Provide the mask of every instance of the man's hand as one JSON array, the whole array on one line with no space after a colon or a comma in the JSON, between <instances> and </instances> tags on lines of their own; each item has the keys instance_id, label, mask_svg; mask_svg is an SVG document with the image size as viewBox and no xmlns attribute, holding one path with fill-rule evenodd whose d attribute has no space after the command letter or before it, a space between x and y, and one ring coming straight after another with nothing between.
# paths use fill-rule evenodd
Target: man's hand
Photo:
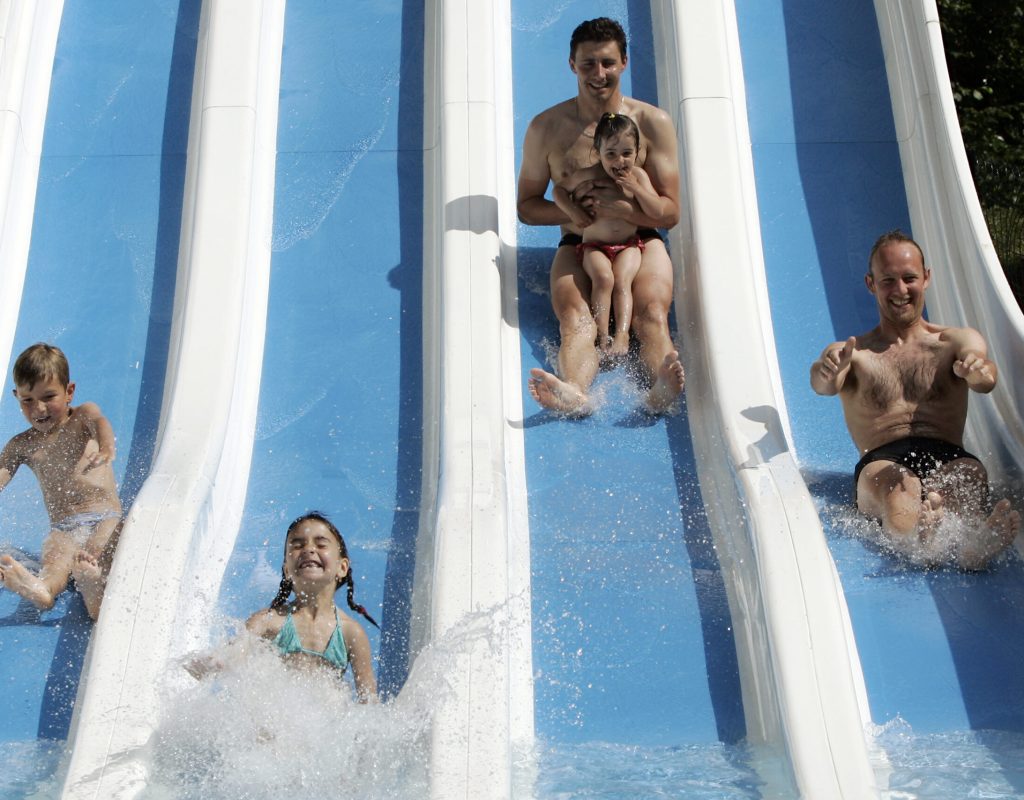
<instances>
[{"instance_id":1,"label":"man's hand","mask_svg":"<svg viewBox=\"0 0 1024 800\"><path fill-rule=\"evenodd\" d=\"M956 376L966 381L969 387L978 391L989 391L994 387L996 380L996 375L993 364L983 356L975 352L967 352L962 359L958 359L953 362L953 371Z\"/></svg>"},{"instance_id":2,"label":"man's hand","mask_svg":"<svg viewBox=\"0 0 1024 800\"><path fill-rule=\"evenodd\" d=\"M837 343L826 348L820 359L812 365L811 376L812 388L820 394L834 395L840 390L845 379L845 374L852 361L853 355L856 345L856 337L850 337L842 344Z\"/></svg>"}]
</instances>

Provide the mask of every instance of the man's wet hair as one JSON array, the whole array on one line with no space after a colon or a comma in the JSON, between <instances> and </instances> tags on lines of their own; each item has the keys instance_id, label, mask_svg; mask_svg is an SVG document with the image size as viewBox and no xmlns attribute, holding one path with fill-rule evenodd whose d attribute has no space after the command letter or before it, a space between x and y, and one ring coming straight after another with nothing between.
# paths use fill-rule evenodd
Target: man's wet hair
<instances>
[{"instance_id":1,"label":"man's wet hair","mask_svg":"<svg viewBox=\"0 0 1024 800\"><path fill-rule=\"evenodd\" d=\"M919 244L911 237L900 229L894 229L880 235L872 247L869 256L867 268L867 274L872 275L872 267L874 259L878 251L883 247L890 244L907 243L916 248L921 257L922 266L926 266L926 263L923 251Z\"/></svg>"},{"instance_id":2,"label":"man's wet hair","mask_svg":"<svg viewBox=\"0 0 1024 800\"><path fill-rule=\"evenodd\" d=\"M573 32L570 41L570 58L574 60L577 47L584 42L602 43L612 41L618 44L623 62L627 56L627 40L624 30L618 22L606 17L600 17L591 20L587 20L579 24Z\"/></svg>"},{"instance_id":3,"label":"man's wet hair","mask_svg":"<svg viewBox=\"0 0 1024 800\"><path fill-rule=\"evenodd\" d=\"M68 361L64 353L58 347L44 343L37 343L30 346L19 355L15 362L13 369L13 378L16 387L25 386L31 388L41 381L56 379L61 386L66 388L70 382Z\"/></svg>"},{"instance_id":4,"label":"man's wet hair","mask_svg":"<svg viewBox=\"0 0 1024 800\"><path fill-rule=\"evenodd\" d=\"M597 124L594 134L594 148L599 151L604 141L627 132L633 137L636 148L639 149L640 141L640 135L637 125L629 116L617 113L604 113Z\"/></svg>"}]
</instances>

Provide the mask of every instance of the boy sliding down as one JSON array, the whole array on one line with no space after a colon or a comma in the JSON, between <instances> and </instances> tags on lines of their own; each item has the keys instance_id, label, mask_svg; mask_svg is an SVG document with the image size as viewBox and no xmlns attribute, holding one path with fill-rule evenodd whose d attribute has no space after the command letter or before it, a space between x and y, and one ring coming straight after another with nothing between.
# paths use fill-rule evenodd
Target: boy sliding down
<instances>
[{"instance_id":1,"label":"boy sliding down","mask_svg":"<svg viewBox=\"0 0 1024 800\"><path fill-rule=\"evenodd\" d=\"M94 402L71 407L75 385L69 381L69 365L61 349L41 343L29 347L16 360L13 372L15 385L14 394L31 428L13 437L0 453L0 490L4 489L20 466L26 465L35 473L40 485L52 528L42 545L41 569L37 576L9 555L0 556L0 584L47 611L73 575L91 618L97 618L104 588L105 576L120 527L122 514L111 463L115 456L115 440L111 426Z\"/></svg>"}]
</instances>

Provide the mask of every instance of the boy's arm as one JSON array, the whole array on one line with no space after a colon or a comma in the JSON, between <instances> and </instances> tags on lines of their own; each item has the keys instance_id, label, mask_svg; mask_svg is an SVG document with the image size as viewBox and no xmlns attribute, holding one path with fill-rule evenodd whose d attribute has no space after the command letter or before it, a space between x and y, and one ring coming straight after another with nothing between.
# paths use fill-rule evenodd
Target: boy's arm
<instances>
[{"instance_id":1,"label":"boy's arm","mask_svg":"<svg viewBox=\"0 0 1024 800\"><path fill-rule=\"evenodd\" d=\"M837 342L826 347L820 358L811 365L810 378L812 389L819 394L829 396L835 395L841 391L849 373L856 344L856 337L850 337L844 342Z\"/></svg>"},{"instance_id":2,"label":"boy's arm","mask_svg":"<svg viewBox=\"0 0 1024 800\"><path fill-rule=\"evenodd\" d=\"M9 441L0 453L0 492L10 482L21 463L21 459L19 455L20 450L16 438Z\"/></svg>"},{"instance_id":3,"label":"boy's arm","mask_svg":"<svg viewBox=\"0 0 1024 800\"><path fill-rule=\"evenodd\" d=\"M950 334L956 348L956 355L952 367L954 374L965 381L971 390L982 393L990 393L994 388L998 379L998 370L994 362L987 358L987 344L979 332L970 328L953 329Z\"/></svg>"},{"instance_id":4,"label":"boy's arm","mask_svg":"<svg viewBox=\"0 0 1024 800\"><path fill-rule=\"evenodd\" d=\"M82 413L92 435L96 438L99 448L97 452L90 458L90 466L97 467L112 462L116 456L116 441L112 427L100 410L97 404L89 402L81 405L78 410Z\"/></svg>"}]
</instances>

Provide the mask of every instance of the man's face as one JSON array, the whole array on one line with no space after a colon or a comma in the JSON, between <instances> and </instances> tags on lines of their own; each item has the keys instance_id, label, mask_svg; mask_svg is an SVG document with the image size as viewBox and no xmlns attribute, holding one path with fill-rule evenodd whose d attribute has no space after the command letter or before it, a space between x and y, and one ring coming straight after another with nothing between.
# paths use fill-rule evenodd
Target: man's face
<instances>
[{"instance_id":1,"label":"man's face","mask_svg":"<svg viewBox=\"0 0 1024 800\"><path fill-rule=\"evenodd\" d=\"M626 60L622 57L618 44L613 41L605 42L583 42L578 45L574 57L570 59L570 67L577 77L580 96L588 96L600 101L606 100L613 95L618 88L622 71L626 68Z\"/></svg>"},{"instance_id":2,"label":"man's face","mask_svg":"<svg viewBox=\"0 0 1024 800\"><path fill-rule=\"evenodd\" d=\"M901 327L915 323L922 316L925 302L925 291L930 282L930 270L924 267L923 260L917 248L909 242L893 242L880 247L871 263L871 272L864 278L868 289L875 297L881 319Z\"/></svg>"}]
</instances>

